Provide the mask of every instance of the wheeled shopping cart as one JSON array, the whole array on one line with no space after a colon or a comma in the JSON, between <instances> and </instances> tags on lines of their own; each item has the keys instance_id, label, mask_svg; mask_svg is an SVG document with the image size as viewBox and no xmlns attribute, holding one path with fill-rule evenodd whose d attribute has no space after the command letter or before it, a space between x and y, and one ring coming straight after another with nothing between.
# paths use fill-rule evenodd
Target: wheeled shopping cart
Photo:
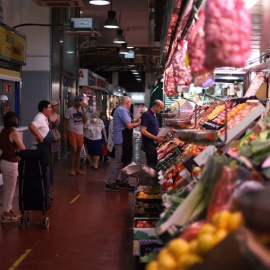
<instances>
[{"instance_id":1,"label":"wheeled shopping cart","mask_svg":"<svg viewBox=\"0 0 270 270\"><path fill-rule=\"evenodd\" d=\"M18 155L21 159L19 163L19 208L21 212L21 216L18 221L19 228L22 228L24 224L26 226L31 223L37 223L30 220L29 215L29 210L35 210L42 211L42 218L41 222L37 222L45 228L49 228L49 219L47 216L47 211L50 207L50 196L49 191L50 189L49 172L48 166L43 163L42 160L44 153L38 150L23 150L18 153Z\"/></svg>"}]
</instances>

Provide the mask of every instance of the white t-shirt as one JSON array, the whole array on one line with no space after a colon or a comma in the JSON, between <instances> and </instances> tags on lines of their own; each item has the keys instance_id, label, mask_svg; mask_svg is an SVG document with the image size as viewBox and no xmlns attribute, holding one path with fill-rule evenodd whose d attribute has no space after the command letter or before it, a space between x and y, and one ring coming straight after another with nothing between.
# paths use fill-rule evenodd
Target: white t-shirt
<instances>
[{"instance_id":1,"label":"white t-shirt","mask_svg":"<svg viewBox=\"0 0 270 270\"><path fill-rule=\"evenodd\" d=\"M80 135L83 134L83 116L81 108L81 106L78 110L72 106L67 110L65 114L65 118L69 119L67 127L67 130Z\"/></svg>"},{"instance_id":2,"label":"white t-shirt","mask_svg":"<svg viewBox=\"0 0 270 270\"><path fill-rule=\"evenodd\" d=\"M45 138L47 135L49 131L49 125L48 120L46 116L40 112L35 116L35 117L32 123L37 129L37 130L42 137L43 138ZM32 142L35 146L38 142L37 141L37 139L33 134L32 138Z\"/></svg>"}]
</instances>

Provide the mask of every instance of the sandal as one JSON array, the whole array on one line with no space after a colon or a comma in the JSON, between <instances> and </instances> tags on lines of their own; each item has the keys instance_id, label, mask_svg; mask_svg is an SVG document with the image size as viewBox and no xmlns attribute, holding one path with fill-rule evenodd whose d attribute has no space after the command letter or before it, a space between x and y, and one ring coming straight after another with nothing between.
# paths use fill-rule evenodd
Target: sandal
<instances>
[{"instance_id":1,"label":"sandal","mask_svg":"<svg viewBox=\"0 0 270 270\"><path fill-rule=\"evenodd\" d=\"M85 173L79 170L80 171L76 171L76 174L81 175L85 175Z\"/></svg>"},{"instance_id":2,"label":"sandal","mask_svg":"<svg viewBox=\"0 0 270 270\"><path fill-rule=\"evenodd\" d=\"M70 175L69 173L70 176L75 176L76 175L75 171L70 171Z\"/></svg>"}]
</instances>

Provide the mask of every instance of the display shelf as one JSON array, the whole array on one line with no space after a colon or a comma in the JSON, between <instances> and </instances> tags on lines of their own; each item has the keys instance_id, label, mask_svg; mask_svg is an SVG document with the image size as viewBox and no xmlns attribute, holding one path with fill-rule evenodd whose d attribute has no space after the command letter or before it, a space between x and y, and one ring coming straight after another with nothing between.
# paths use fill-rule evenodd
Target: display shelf
<instances>
[{"instance_id":1,"label":"display shelf","mask_svg":"<svg viewBox=\"0 0 270 270\"><path fill-rule=\"evenodd\" d=\"M261 114L265 111L265 107L257 100L249 100L246 102L252 104L257 104L257 106L236 125L230 130L228 130L227 134L227 138L226 145L228 145L234 140L240 137L250 126L252 122L256 119L261 116ZM222 141L224 137L225 136L221 136Z\"/></svg>"}]
</instances>

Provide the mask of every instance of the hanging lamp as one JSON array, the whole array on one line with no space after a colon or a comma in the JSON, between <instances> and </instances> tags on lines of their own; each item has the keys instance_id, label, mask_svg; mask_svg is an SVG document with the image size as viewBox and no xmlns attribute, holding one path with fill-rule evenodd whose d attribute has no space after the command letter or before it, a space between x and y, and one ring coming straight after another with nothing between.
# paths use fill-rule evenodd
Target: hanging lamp
<instances>
[{"instance_id":1,"label":"hanging lamp","mask_svg":"<svg viewBox=\"0 0 270 270\"><path fill-rule=\"evenodd\" d=\"M126 43L125 38L123 34L123 30L121 29L117 29L119 30L116 30L117 35L115 37L113 41L113 43L119 44Z\"/></svg>"},{"instance_id":2,"label":"hanging lamp","mask_svg":"<svg viewBox=\"0 0 270 270\"><path fill-rule=\"evenodd\" d=\"M119 54L124 54L122 55L127 54L129 53L129 50L127 48L127 43L125 42L126 43L122 43L122 46L119 52Z\"/></svg>"},{"instance_id":3,"label":"hanging lamp","mask_svg":"<svg viewBox=\"0 0 270 270\"><path fill-rule=\"evenodd\" d=\"M126 43L125 38L123 34L124 33L123 29L121 29L121 12L120 10L119 17L119 27L120 27L117 31L116 29L116 35L113 41L113 43L119 44Z\"/></svg>"},{"instance_id":4,"label":"hanging lamp","mask_svg":"<svg viewBox=\"0 0 270 270\"><path fill-rule=\"evenodd\" d=\"M90 0L89 3L93 5L106 5L110 4L110 1L108 0Z\"/></svg>"},{"instance_id":5,"label":"hanging lamp","mask_svg":"<svg viewBox=\"0 0 270 270\"><path fill-rule=\"evenodd\" d=\"M116 17L116 11L113 11L112 8L112 0L111 1L111 9L112 10L108 11L108 17L105 22L104 24L104 28L115 29L119 28L119 26L118 22L115 17Z\"/></svg>"}]
</instances>

